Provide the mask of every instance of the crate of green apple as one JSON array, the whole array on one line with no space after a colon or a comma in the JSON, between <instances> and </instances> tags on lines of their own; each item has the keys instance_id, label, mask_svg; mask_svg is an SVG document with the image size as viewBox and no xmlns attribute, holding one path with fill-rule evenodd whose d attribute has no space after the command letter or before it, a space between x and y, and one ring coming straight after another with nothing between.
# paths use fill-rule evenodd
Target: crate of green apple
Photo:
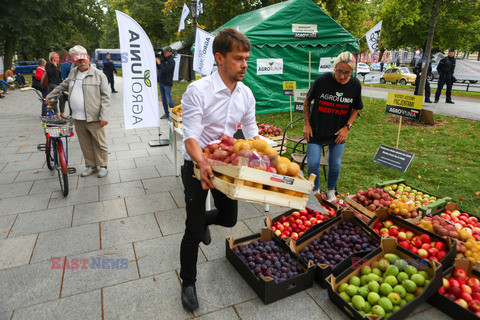
<instances>
[{"instance_id":1,"label":"crate of green apple","mask_svg":"<svg viewBox=\"0 0 480 320\"><path fill-rule=\"evenodd\" d=\"M446 271L443 279L442 286L435 295L430 298L428 302L451 317L457 319L475 319L480 318L480 272L473 268L472 262L466 259L460 259L455 262L455 265L450 268Z\"/></svg>"},{"instance_id":2,"label":"crate of green apple","mask_svg":"<svg viewBox=\"0 0 480 320\"><path fill-rule=\"evenodd\" d=\"M417 307L436 293L442 282L439 262L420 259L400 246L391 238L382 238L381 247L368 255L358 263L352 266L337 277L333 275L327 276L329 299L351 319L377 319L381 318L396 319L404 319Z\"/></svg>"},{"instance_id":3,"label":"crate of green apple","mask_svg":"<svg viewBox=\"0 0 480 320\"><path fill-rule=\"evenodd\" d=\"M362 257L379 247L380 237L376 234L362 221L357 217L351 209L345 209L341 211L340 215L314 229L308 236L296 241L290 240L288 244L291 251L298 255L305 263L310 262L315 264L315 281L323 287L328 286L324 279L331 274L338 275L352 265L352 259Z\"/></svg>"},{"instance_id":4,"label":"crate of green apple","mask_svg":"<svg viewBox=\"0 0 480 320\"><path fill-rule=\"evenodd\" d=\"M371 220L369 224L373 231L383 237L391 237L395 239L400 246L421 257L430 261L434 260L441 262L444 270L451 266L455 259L457 251L455 241L449 238L444 238L421 228L390 213L383 209L377 210L377 217Z\"/></svg>"},{"instance_id":5,"label":"crate of green apple","mask_svg":"<svg viewBox=\"0 0 480 320\"><path fill-rule=\"evenodd\" d=\"M260 234L253 235L238 239L232 237L226 238L226 257L230 262L257 294L264 303L268 304L309 288L313 285L314 269L309 265L305 264L301 261L292 253L284 242L278 239L274 238L273 233L270 228L263 228Z\"/></svg>"},{"instance_id":6,"label":"crate of green apple","mask_svg":"<svg viewBox=\"0 0 480 320\"><path fill-rule=\"evenodd\" d=\"M297 210L290 210L278 216L273 219L268 216L264 220L267 227L271 228L275 235L285 240L289 238L296 240L304 235L308 235L308 231L313 227L336 216L337 212L334 208L327 204L323 204L322 206L326 213L326 214L308 207L308 205L305 209Z\"/></svg>"},{"instance_id":7,"label":"crate of green apple","mask_svg":"<svg viewBox=\"0 0 480 320\"><path fill-rule=\"evenodd\" d=\"M381 187L393 197L398 199L405 196L415 204L415 210L419 211L423 213L429 213L434 211L443 206L449 198L445 198L441 199L437 196L430 194L415 187L407 185L405 179L400 179L396 180L393 180L380 183L377 183L377 187Z\"/></svg>"}]
</instances>

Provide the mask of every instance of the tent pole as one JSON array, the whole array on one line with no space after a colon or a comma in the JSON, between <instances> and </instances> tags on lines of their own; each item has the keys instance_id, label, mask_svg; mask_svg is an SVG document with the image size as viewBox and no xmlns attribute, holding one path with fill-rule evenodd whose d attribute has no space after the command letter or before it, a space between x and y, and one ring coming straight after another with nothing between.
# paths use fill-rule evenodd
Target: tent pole
<instances>
[{"instance_id":1,"label":"tent pole","mask_svg":"<svg viewBox=\"0 0 480 320\"><path fill-rule=\"evenodd\" d=\"M309 51L309 67L308 82L308 89L310 89L311 75L311 51Z\"/></svg>"}]
</instances>

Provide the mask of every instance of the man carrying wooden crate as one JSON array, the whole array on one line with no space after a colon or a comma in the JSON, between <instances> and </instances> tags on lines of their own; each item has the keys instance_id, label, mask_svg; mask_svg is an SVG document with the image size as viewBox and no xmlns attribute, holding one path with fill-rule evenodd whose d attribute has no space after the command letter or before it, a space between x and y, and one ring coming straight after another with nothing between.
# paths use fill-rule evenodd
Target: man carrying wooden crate
<instances>
[{"instance_id":1,"label":"man carrying wooden crate","mask_svg":"<svg viewBox=\"0 0 480 320\"><path fill-rule=\"evenodd\" d=\"M200 242L208 245L211 241L208 225L220 225L226 227L233 227L237 221L238 204L236 200L232 200L214 188L211 180L214 176L211 167L206 162L202 155L203 149L212 141L217 139L223 134L232 137L237 129L237 125L241 123L243 132L246 139L258 138L258 129L255 116L255 99L250 89L241 82L245 75L251 45L247 37L234 29L227 28L219 31L213 42L213 53L218 66L218 71L189 85L182 98L182 118L184 129L184 141L183 152L185 160L181 170L185 196L187 218L185 232L182 240L180 254L182 286L182 303L185 309L192 311L198 308L198 301L195 287L198 246ZM205 205L208 189L211 189L216 209L206 212ZM194 161L200 166L201 181L197 180L194 176Z\"/></svg>"}]
</instances>

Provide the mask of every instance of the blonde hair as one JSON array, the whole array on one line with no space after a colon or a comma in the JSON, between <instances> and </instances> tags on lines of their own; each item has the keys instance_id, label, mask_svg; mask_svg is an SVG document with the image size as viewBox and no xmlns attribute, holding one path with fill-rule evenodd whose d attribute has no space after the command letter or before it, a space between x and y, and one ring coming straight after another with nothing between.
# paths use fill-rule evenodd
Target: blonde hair
<instances>
[{"instance_id":1,"label":"blonde hair","mask_svg":"<svg viewBox=\"0 0 480 320\"><path fill-rule=\"evenodd\" d=\"M351 52L345 51L347 52L343 52L338 55L334 63L333 67L334 71L335 69L338 64L339 63L343 62L348 64L352 69L352 71L355 70L356 60L354 56Z\"/></svg>"},{"instance_id":2,"label":"blonde hair","mask_svg":"<svg viewBox=\"0 0 480 320\"><path fill-rule=\"evenodd\" d=\"M46 60L42 58L41 58L39 59L38 60L38 66L45 66L46 64Z\"/></svg>"},{"instance_id":3,"label":"blonde hair","mask_svg":"<svg viewBox=\"0 0 480 320\"><path fill-rule=\"evenodd\" d=\"M50 62L52 61L52 57L56 54L58 57L58 53L54 51L53 51L49 53L49 57L48 58Z\"/></svg>"}]
</instances>

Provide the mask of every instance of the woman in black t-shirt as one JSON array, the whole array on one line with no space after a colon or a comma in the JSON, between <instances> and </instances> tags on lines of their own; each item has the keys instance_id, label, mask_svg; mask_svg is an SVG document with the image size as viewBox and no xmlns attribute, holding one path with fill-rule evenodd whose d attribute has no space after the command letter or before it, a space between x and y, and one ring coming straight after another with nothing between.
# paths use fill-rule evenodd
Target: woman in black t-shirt
<instances>
[{"instance_id":1,"label":"woman in black t-shirt","mask_svg":"<svg viewBox=\"0 0 480 320\"><path fill-rule=\"evenodd\" d=\"M351 77L355 66L355 57L349 52L343 52L335 59L333 72L320 75L315 80L307 95L304 104L304 122L303 135L307 141L307 171L309 176L312 172L317 175L315 180L314 191L319 189L319 168L322 146L328 145L329 151L329 166L327 180L327 200L336 200L335 189L340 173L341 159L348 134L358 113L363 107L361 92L361 85L358 79Z\"/></svg>"}]
</instances>

